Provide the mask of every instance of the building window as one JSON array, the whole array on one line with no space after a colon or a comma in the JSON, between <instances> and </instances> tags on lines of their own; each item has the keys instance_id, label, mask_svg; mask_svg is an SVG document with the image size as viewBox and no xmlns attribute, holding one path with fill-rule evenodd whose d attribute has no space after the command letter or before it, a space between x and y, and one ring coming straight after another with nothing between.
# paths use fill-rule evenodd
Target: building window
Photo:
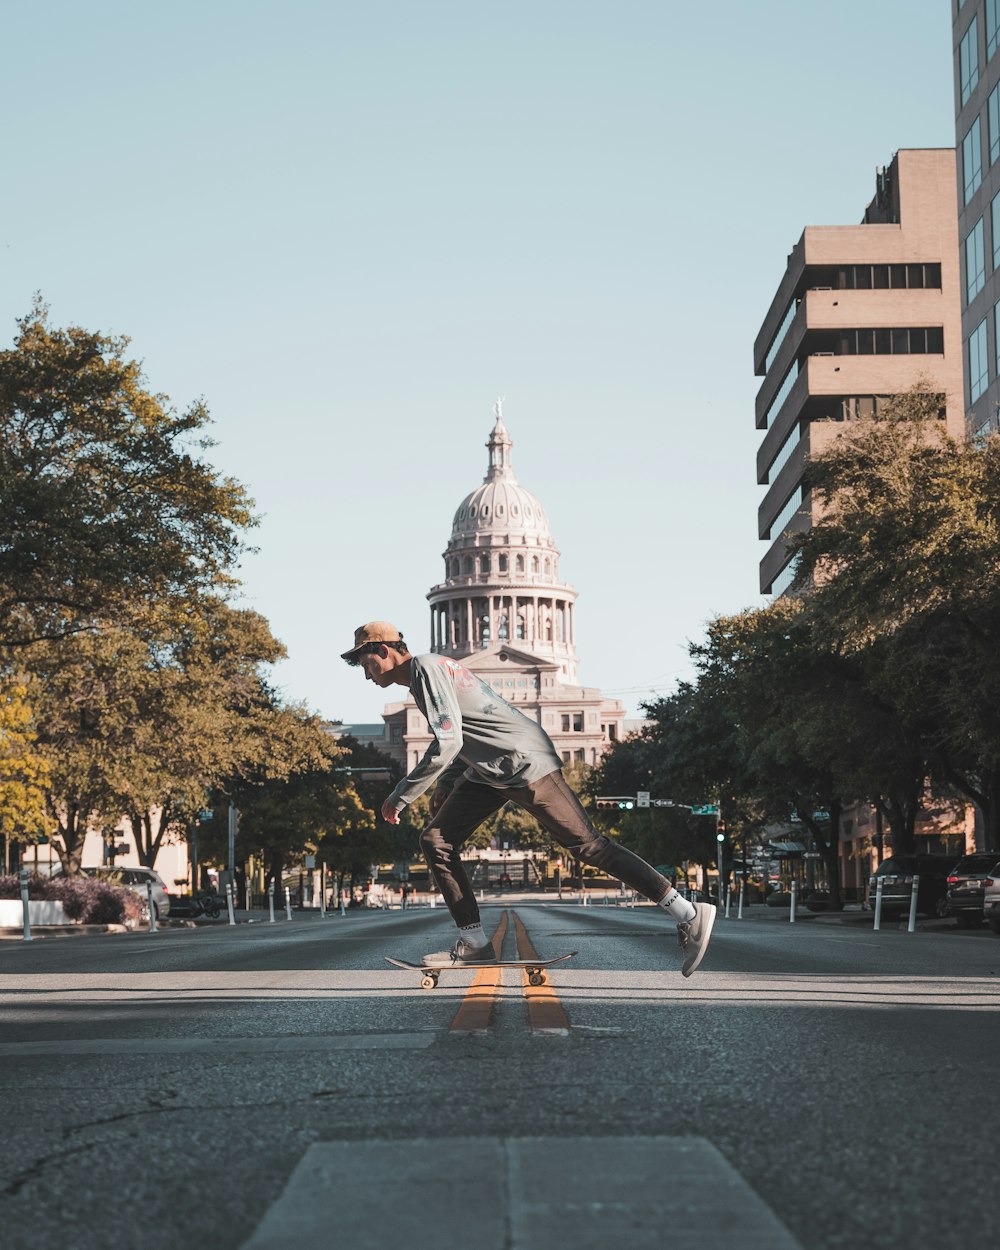
<instances>
[{"instance_id":1,"label":"building window","mask_svg":"<svg viewBox=\"0 0 1000 1250\"><path fill-rule=\"evenodd\" d=\"M772 484L800 442L800 431L798 421L793 426L776 455L769 468L766 480L768 484Z\"/></svg>"},{"instance_id":2,"label":"building window","mask_svg":"<svg viewBox=\"0 0 1000 1250\"><path fill-rule=\"evenodd\" d=\"M775 535L779 536L783 535L793 517L797 514L803 501L803 488L797 486L769 528L765 538L769 540Z\"/></svg>"},{"instance_id":3,"label":"building window","mask_svg":"<svg viewBox=\"0 0 1000 1250\"><path fill-rule=\"evenodd\" d=\"M981 127L978 115L963 140L964 203L967 204L978 189L982 181Z\"/></svg>"},{"instance_id":4,"label":"building window","mask_svg":"<svg viewBox=\"0 0 1000 1250\"><path fill-rule=\"evenodd\" d=\"M961 104L965 106L978 82L978 49L977 18L974 16L960 44L960 74Z\"/></svg>"},{"instance_id":5,"label":"building window","mask_svg":"<svg viewBox=\"0 0 1000 1250\"><path fill-rule=\"evenodd\" d=\"M997 333L1000 328L1000 301L994 306L994 333L995 345L1000 343L1000 334ZM997 372L1000 373L1000 361L995 361ZM985 331L984 338L985 340Z\"/></svg>"},{"instance_id":6,"label":"building window","mask_svg":"<svg viewBox=\"0 0 1000 1250\"><path fill-rule=\"evenodd\" d=\"M797 379L799 370L798 361L795 359L784 378L774 398L768 408L763 424L764 429L770 428L773 419L777 414L790 393Z\"/></svg>"},{"instance_id":7,"label":"building window","mask_svg":"<svg viewBox=\"0 0 1000 1250\"><path fill-rule=\"evenodd\" d=\"M974 403L985 391L988 385L987 332L986 318L984 318L970 335L968 346L968 365L970 389L970 403Z\"/></svg>"},{"instance_id":8,"label":"building window","mask_svg":"<svg viewBox=\"0 0 1000 1250\"><path fill-rule=\"evenodd\" d=\"M796 553L773 579L770 592L776 599L786 592L794 579L799 561L799 557Z\"/></svg>"},{"instance_id":9,"label":"building window","mask_svg":"<svg viewBox=\"0 0 1000 1250\"><path fill-rule=\"evenodd\" d=\"M837 271L838 289L919 289L926 288L941 289L941 266L939 262L925 264L859 265L840 266Z\"/></svg>"},{"instance_id":10,"label":"building window","mask_svg":"<svg viewBox=\"0 0 1000 1250\"><path fill-rule=\"evenodd\" d=\"M504 553L498 556L498 570L500 574L508 574L508 558Z\"/></svg>"},{"instance_id":11,"label":"building window","mask_svg":"<svg viewBox=\"0 0 1000 1250\"><path fill-rule=\"evenodd\" d=\"M987 105L989 156L989 164L992 165L1000 156L1000 84L998 84L989 95Z\"/></svg>"},{"instance_id":12,"label":"building window","mask_svg":"<svg viewBox=\"0 0 1000 1250\"><path fill-rule=\"evenodd\" d=\"M798 301L793 298L776 333L765 359L765 374L769 371L778 352L786 336L794 321L798 308Z\"/></svg>"},{"instance_id":13,"label":"building window","mask_svg":"<svg viewBox=\"0 0 1000 1250\"><path fill-rule=\"evenodd\" d=\"M967 297L969 304L985 286L985 263L984 220L980 217L967 237L965 249Z\"/></svg>"},{"instance_id":14,"label":"building window","mask_svg":"<svg viewBox=\"0 0 1000 1250\"><path fill-rule=\"evenodd\" d=\"M943 327L900 328L866 328L840 331L837 341L838 355L899 354L943 354Z\"/></svg>"},{"instance_id":15,"label":"building window","mask_svg":"<svg viewBox=\"0 0 1000 1250\"><path fill-rule=\"evenodd\" d=\"M561 717L562 732L567 733L570 731L570 715L567 713L563 713Z\"/></svg>"},{"instance_id":16,"label":"building window","mask_svg":"<svg viewBox=\"0 0 1000 1250\"><path fill-rule=\"evenodd\" d=\"M584 728L584 717L582 712L573 713L573 728L574 732L582 732Z\"/></svg>"},{"instance_id":17,"label":"building window","mask_svg":"<svg viewBox=\"0 0 1000 1250\"><path fill-rule=\"evenodd\" d=\"M574 762L581 763L585 762L585 749L576 749L574 752Z\"/></svg>"},{"instance_id":18,"label":"building window","mask_svg":"<svg viewBox=\"0 0 1000 1250\"><path fill-rule=\"evenodd\" d=\"M482 555L479 559L481 574L488 575L490 571L490 560L488 555Z\"/></svg>"},{"instance_id":19,"label":"building window","mask_svg":"<svg viewBox=\"0 0 1000 1250\"><path fill-rule=\"evenodd\" d=\"M516 558L515 566L516 574L523 575L525 571L525 563L523 555L518 554Z\"/></svg>"},{"instance_id":20,"label":"building window","mask_svg":"<svg viewBox=\"0 0 1000 1250\"><path fill-rule=\"evenodd\" d=\"M992 250L993 264L994 269L1000 268L1000 193L992 200L991 211L991 233L993 244Z\"/></svg>"},{"instance_id":21,"label":"building window","mask_svg":"<svg viewBox=\"0 0 1000 1250\"><path fill-rule=\"evenodd\" d=\"M1000 0L986 0L985 11L986 57L987 62L996 52L998 41L998 29L1000 29Z\"/></svg>"}]
</instances>

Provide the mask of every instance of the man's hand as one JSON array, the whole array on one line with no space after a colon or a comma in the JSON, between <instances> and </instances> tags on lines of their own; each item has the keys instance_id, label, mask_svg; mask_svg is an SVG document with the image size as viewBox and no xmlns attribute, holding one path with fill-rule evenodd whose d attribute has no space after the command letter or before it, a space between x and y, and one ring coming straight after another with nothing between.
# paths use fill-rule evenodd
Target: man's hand
<instances>
[{"instance_id":1,"label":"man's hand","mask_svg":"<svg viewBox=\"0 0 1000 1250\"><path fill-rule=\"evenodd\" d=\"M399 822L399 810L393 801L387 798L382 805L381 810L382 817L389 825L397 825Z\"/></svg>"},{"instance_id":2,"label":"man's hand","mask_svg":"<svg viewBox=\"0 0 1000 1250\"><path fill-rule=\"evenodd\" d=\"M439 787L433 792L430 803L430 813L432 817L440 810L450 793L449 788Z\"/></svg>"}]
</instances>

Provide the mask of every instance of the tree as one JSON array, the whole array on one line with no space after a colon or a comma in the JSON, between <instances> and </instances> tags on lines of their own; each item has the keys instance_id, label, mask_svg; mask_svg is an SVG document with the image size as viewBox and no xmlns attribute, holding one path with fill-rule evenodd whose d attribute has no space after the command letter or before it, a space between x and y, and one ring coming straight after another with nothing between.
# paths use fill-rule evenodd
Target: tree
<instances>
[{"instance_id":1,"label":"tree","mask_svg":"<svg viewBox=\"0 0 1000 1250\"><path fill-rule=\"evenodd\" d=\"M217 596L191 595L152 606L140 603L118 621L56 641L40 643L19 653L34 671L43 733L41 739L51 762L49 805L58 826L60 855L67 876L77 872L88 824L116 824L124 813L130 821L141 861L151 867L165 839L180 835L214 792L242 767L255 767L262 752L276 753L276 746L262 747L265 736L256 721L273 706L259 669L284 654L262 617L251 611L233 609Z\"/></svg>"},{"instance_id":2,"label":"tree","mask_svg":"<svg viewBox=\"0 0 1000 1250\"><path fill-rule=\"evenodd\" d=\"M0 824L6 845L10 840L31 841L50 832L53 825L46 806L46 793L50 778L48 761L37 745L37 735L27 681L23 678L13 678L0 686Z\"/></svg>"},{"instance_id":3,"label":"tree","mask_svg":"<svg viewBox=\"0 0 1000 1250\"><path fill-rule=\"evenodd\" d=\"M994 435L975 445L949 439L940 419L940 397L919 387L884 406L877 416L848 424L839 438L810 464L805 479L824 512L811 531L795 540L799 587L811 587L804 600L816 639L860 668L873 699L896 719L939 787L949 787L975 802L982 814L986 846L1000 848L1000 540L1000 440ZM910 813L898 805L893 823L905 844L913 841ZM922 782L919 795L910 790L910 810L922 800Z\"/></svg>"},{"instance_id":4,"label":"tree","mask_svg":"<svg viewBox=\"0 0 1000 1250\"><path fill-rule=\"evenodd\" d=\"M56 329L49 325L47 309L38 299L19 325L13 348L0 352L0 643L10 647L65 636L142 599L153 601L180 590L214 585L227 576L241 550L241 532L253 523L248 496L238 482L220 476L201 456L209 413L199 401L180 414L169 407L166 398L147 392L139 365L126 357L127 341L78 328Z\"/></svg>"}]
</instances>

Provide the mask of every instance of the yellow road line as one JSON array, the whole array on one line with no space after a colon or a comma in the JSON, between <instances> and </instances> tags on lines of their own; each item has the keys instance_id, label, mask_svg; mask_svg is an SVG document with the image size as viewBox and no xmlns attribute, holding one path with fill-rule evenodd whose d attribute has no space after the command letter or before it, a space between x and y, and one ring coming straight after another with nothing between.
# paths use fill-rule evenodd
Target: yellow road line
<instances>
[{"instance_id":1,"label":"yellow road line","mask_svg":"<svg viewBox=\"0 0 1000 1250\"><path fill-rule=\"evenodd\" d=\"M478 969L450 1026L450 1032L480 1034L488 1030L503 970L498 967ZM502 949L509 922L509 913L505 910L498 926L491 937L498 959L502 959Z\"/></svg>"},{"instance_id":2,"label":"yellow road line","mask_svg":"<svg viewBox=\"0 0 1000 1250\"><path fill-rule=\"evenodd\" d=\"M565 1035L570 1031L570 1021L555 991L550 984L547 972L543 970L542 974L545 979L541 986L534 986L530 984L527 970L523 970L523 985L528 1007L530 1025L534 1033ZM516 910L513 915L518 956L520 960L531 960L539 957Z\"/></svg>"}]
</instances>

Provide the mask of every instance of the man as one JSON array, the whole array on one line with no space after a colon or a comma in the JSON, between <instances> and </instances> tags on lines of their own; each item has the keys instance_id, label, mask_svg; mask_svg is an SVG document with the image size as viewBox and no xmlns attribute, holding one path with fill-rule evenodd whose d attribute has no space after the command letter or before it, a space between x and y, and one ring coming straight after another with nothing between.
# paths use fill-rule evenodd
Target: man
<instances>
[{"instance_id":1,"label":"man","mask_svg":"<svg viewBox=\"0 0 1000 1250\"><path fill-rule=\"evenodd\" d=\"M388 823L397 825L402 808L433 787L430 824L419 838L428 866L460 932L453 949L424 956L423 964L431 967L495 961L496 954L482 927L477 901L460 858L461 846L478 826L510 801L527 810L567 851L613 876L662 907L676 924L683 953L682 975L690 977L704 958L716 915L715 906L687 902L666 879L636 855L597 832L561 773L561 761L544 729L501 698L477 676L451 658L433 654L412 657L398 629L386 621L373 621L355 630L355 646L341 656L350 665L363 667L366 678L384 690L395 684L410 689L434 736L423 758L382 804L381 815Z\"/></svg>"}]
</instances>

